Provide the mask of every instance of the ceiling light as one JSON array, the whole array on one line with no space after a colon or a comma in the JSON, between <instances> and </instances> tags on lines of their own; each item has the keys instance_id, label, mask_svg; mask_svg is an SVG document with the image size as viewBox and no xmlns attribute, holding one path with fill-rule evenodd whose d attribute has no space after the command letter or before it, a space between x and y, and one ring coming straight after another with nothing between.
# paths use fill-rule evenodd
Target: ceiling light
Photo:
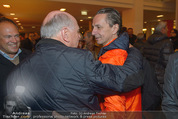
<instances>
[{"instance_id":1,"label":"ceiling light","mask_svg":"<svg viewBox=\"0 0 178 119\"><path fill-rule=\"evenodd\" d=\"M3 5L3 7L8 8L10 8L10 5Z\"/></svg>"},{"instance_id":2,"label":"ceiling light","mask_svg":"<svg viewBox=\"0 0 178 119\"><path fill-rule=\"evenodd\" d=\"M10 15L15 15L15 13L10 13Z\"/></svg>"},{"instance_id":3,"label":"ceiling light","mask_svg":"<svg viewBox=\"0 0 178 119\"><path fill-rule=\"evenodd\" d=\"M66 11L66 8L61 8L60 11Z\"/></svg>"},{"instance_id":4,"label":"ceiling light","mask_svg":"<svg viewBox=\"0 0 178 119\"><path fill-rule=\"evenodd\" d=\"M16 20L19 18L14 18Z\"/></svg>"},{"instance_id":5,"label":"ceiling light","mask_svg":"<svg viewBox=\"0 0 178 119\"><path fill-rule=\"evenodd\" d=\"M161 21L159 18L157 21Z\"/></svg>"},{"instance_id":6,"label":"ceiling light","mask_svg":"<svg viewBox=\"0 0 178 119\"><path fill-rule=\"evenodd\" d=\"M79 21L84 21L82 20L81 20Z\"/></svg>"},{"instance_id":7,"label":"ceiling light","mask_svg":"<svg viewBox=\"0 0 178 119\"><path fill-rule=\"evenodd\" d=\"M21 21L17 21L15 22L19 22Z\"/></svg>"},{"instance_id":8,"label":"ceiling light","mask_svg":"<svg viewBox=\"0 0 178 119\"><path fill-rule=\"evenodd\" d=\"M158 18L165 16L163 15L157 15Z\"/></svg>"},{"instance_id":9,"label":"ceiling light","mask_svg":"<svg viewBox=\"0 0 178 119\"><path fill-rule=\"evenodd\" d=\"M148 22L143 22L146 24Z\"/></svg>"},{"instance_id":10,"label":"ceiling light","mask_svg":"<svg viewBox=\"0 0 178 119\"><path fill-rule=\"evenodd\" d=\"M32 26L32 28L37 28L34 26Z\"/></svg>"},{"instance_id":11,"label":"ceiling light","mask_svg":"<svg viewBox=\"0 0 178 119\"><path fill-rule=\"evenodd\" d=\"M18 23L18 25L21 25L21 23Z\"/></svg>"},{"instance_id":12,"label":"ceiling light","mask_svg":"<svg viewBox=\"0 0 178 119\"><path fill-rule=\"evenodd\" d=\"M81 11L81 15L87 15L87 11Z\"/></svg>"},{"instance_id":13,"label":"ceiling light","mask_svg":"<svg viewBox=\"0 0 178 119\"><path fill-rule=\"evenodd\" d=\"M91 19L93 17L90 16L87 18Z\"/></svg>"},{"instance_id":14,"label":"ceiling light","mask_svg":"<svg viewBox=\"0 0 178 119\"><path fill-rule=\"evenodd\" d=\"M143 31L147 31L147 29L145 28L143 29L141 30Z\"/></svg>"},{"instance_id":15,"label":"ceiling light","mask_svg":"<svg viewBox=\"0 0 178 119\"><path fill-rule=\"evenodd\" d=\"M152 28L150 29L154 31L155 29L156 28Z\"/></svg>"},{"instance_id":16,"label":"ceiling light","mask_svg":"<svg viewBox=\"0 0 178 119\"><path fill-rule=\"evenodd\" d=\"M24 29L23 26L20 26L21 29Z\"/></svg>"}]
</instances>

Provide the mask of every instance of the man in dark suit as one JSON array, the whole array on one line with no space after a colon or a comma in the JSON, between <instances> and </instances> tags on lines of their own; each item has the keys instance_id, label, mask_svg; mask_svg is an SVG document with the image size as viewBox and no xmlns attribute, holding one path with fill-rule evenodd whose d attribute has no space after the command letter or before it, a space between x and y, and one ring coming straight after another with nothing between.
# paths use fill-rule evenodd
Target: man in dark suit
<instances>
[{"instance_id":1,"label":"man in dark suit","mask_svg":"<svg viewBox=\"0 0 178 119\"><path fill-rule=\"evenodd\" d=\"M0 87L0 113L3 109L3 99L6 95L6 79L9 74L17 64L18 64L32 52L25 50L19 48L20 44L20 39L19 34L18 27L12 20L2 17L4 18L0 18L0 73L0 82L1 80Z\"/></svg>"}]
</instances>

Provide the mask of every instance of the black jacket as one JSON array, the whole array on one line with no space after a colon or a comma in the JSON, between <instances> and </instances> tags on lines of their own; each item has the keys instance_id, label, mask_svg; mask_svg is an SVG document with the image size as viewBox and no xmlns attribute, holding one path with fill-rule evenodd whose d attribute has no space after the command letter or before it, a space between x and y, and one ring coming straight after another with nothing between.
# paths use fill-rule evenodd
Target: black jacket
<instances>
[{"instance_id":1,"label":"black jacket","mask_svg":"<svg viewBox=\"0 0 178 119\"><path fill-rule=\"evenodd\" d=\"M143 76L141 71L142 67L142 58L141 54L134 49L130 49L128 57L125 65L121 67L107 64L103 64L99 61L94 61L94 59L91 52L85 50L74 48L68 47L56 40L50 39L42 39L37 45L36 51L33 54L33 55L20 65L17 68L10 76L7 83L8 89L8 94L14 93L16 86L25 86L25 92L21 95L22 101L33 109L31 110L46 110L69 111L92 111L101 110L98 101L97 94L107 95L112 94L118 94L114 91L122 92L129 91L138 87L143 84Z\"/></svg>"},{"instance_id":2,"label":"black jacket","mask_svg":"<svg viewBox=\"0 0 178 119\"><path fill-rule=\"evenodd\" d=\"M174 52L172 43L171 42L167 37L160 32L156 32L150 36L144 46L144 48L143 53L147 60L150 62L151 66L153 66L157 77L158 82L161 88L162 88L162 86L164 82L164 78L165 68L167 64L170 53L171 55Z\"/></svg>"},{"instance_id":3,"label":"black jacket","mask_svg":"<svg viewBox=\"0 0 178 119\"><path fill-rule=\"evenodd\" d=\"M172 119L176 119L178 116L178 112L177 114L178 108L178 72L177 74L178 68L178 52L177 52L172 55L170 55L168 64L167 65L164 78L165 78L164 81L165 82L163 86L163 93L162 110L167 112L165 112L165 113L167 117L167 118Z\"/></svg>"},{"instance_id":4,"label":"black jacket","mask_svg":"<svg viewBox=\"0 0 178 119\"><path fill-rule=\"evenodd\" d=\"M170 56L169 61L166 68L165 77L165 83L163 87L163 94L162 109L165 111L178 111L178 77L177 73L178 69L178 52L174 53L174 54Z\"/></svg>"},{"instance_id":5,"label":"black jacket","mask_svg":"<svg viewBox=\"0 0 178 119\"><path fill-rule=\"evenodd\" d=\"M0 82L1 80L0 87L0 110L4 109L3 108L3 99L6 95L6 81L7 77L12 70L13 70L16 65L14 64L10 61L0 54ZM19 62L22 62L23 58L24 59L31 54L31 52L24 49L22 49L22 51L19 55Z\"/></svg>"}]
</instances>

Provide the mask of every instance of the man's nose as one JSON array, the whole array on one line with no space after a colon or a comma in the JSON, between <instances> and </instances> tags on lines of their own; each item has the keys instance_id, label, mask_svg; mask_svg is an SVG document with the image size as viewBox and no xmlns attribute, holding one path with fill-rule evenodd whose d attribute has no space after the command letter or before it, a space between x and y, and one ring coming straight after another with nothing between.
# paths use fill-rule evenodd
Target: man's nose
<instances>
[{"instance_id":1,"label":"man's nose","mask_svg":"<svg viewBox=\"0 0 178 119\"><path fill-rule=\"evenodd\" d=\"M97 29L93 28L92 33L92 35L95 35L96 34L96 30Z\"/></svg>"}]
</instances>

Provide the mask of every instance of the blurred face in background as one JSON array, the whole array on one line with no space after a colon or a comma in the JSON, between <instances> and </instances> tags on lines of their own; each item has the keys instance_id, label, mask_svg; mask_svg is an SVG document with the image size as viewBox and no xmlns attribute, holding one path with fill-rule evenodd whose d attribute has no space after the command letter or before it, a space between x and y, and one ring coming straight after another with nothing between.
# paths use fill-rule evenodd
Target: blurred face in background
<instances>
[{"instance_id":1,"label":"blurred face in background","mask_svg":"<svg viewBox=\"0 0 178 119\"><path fill-rule=\"evenodd\" d=\"M128 31L127 31L129 35L132 35L133 33L133 29L128 29Z\"/></svg>"},{"instance_id":2,"label":"blurred face in background","mask_svg":"<svg viewBox=\"0 0 178 119\"><path fill-rule=\"evenodd\" d=\"M93 42L93 36L91 35L92 36L88 36L87 31L84 35L84 39L87 45L88 44L90 43Z\"/></svg>"},{"instance_id":3,"label":"blurred face in background","mask_svg":"<svg viewBox=\"0 0 178 119\"><path fill-rule=\"evenodd\" d=\"M162 28L161 32L166 35L167 35L168 30L167 26L164 28Z\"/></svg>"},{"instance_id":4,"label":"blurred face in background","mask_svg":"<svg viewBox=\"0 0 178 119\"><path fill-rule=\"evenodd\" d=\"M172 37L176 37L176 34L174 30L171 30L170 35Z\"/></svg>"},{"instance_id":5,"label":"blurred face in background","mask_svg":"<svg viewBox=\"0 0 178 119\"><path fill-rule=\"evenodd\" d=\"M35 34L33 33L29 33L29 39L32 41L36 40L35 39Z\"/></svg>"},{"instance_id":6,"label":"blurred face in background","mask_svg":"<svg viewBox=\"0 0 178 119\"><path fill-rule=\"evenodd\" d=\"M9 22L1 22L0 25L0 50L7 54L8 56L9 54L9 57L13 58L18 51L20 44L20 38L19 33L17 27L13 24Z\"/></svg>"}]
</instances>

